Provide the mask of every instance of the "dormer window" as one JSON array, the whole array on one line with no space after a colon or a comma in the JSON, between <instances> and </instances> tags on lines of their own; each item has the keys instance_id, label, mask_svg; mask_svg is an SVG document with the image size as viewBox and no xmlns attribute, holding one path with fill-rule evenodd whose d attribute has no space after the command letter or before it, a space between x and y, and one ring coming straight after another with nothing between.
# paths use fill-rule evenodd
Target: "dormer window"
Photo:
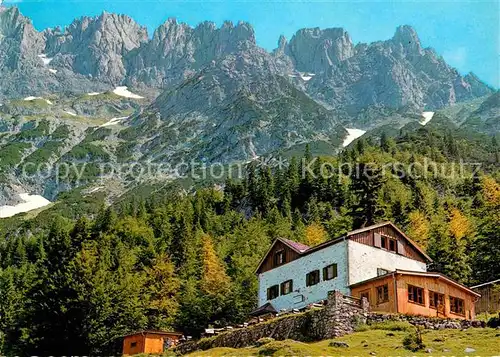
<instances>
[{"instance_id":1,"label":"dormer window","mask_svg":"<svg viewBox=\"0 0 500 357\"><path fill-rule=\"evenodd\" d=\"M284 250L280 250L276 252L274 256L274 266L276 267L282 265L286 262L285 259L285 254Z\"/></svg>"}]
</instances>

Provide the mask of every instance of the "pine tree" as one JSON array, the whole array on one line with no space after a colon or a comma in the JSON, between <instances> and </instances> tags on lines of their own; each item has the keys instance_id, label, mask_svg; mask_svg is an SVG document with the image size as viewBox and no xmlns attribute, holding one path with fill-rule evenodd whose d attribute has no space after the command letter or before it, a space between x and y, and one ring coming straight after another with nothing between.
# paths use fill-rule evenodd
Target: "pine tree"
<instances>
[{"instance_id":1,"label":"pine tree","mask_svg":"<svg viewBox=\"0 0 500 357\"><path fill-rule=\"evenodd\" d=\"M384 182L384 178L382 176L382 171L379 167L375 167L363 163L359 163L356 171L354 169L351 176L351 182L350 189L354 196L354 201L351 206L351 215L353 219L354 228L363 227L374 224L381 218L382 213L377 203L380 190Z\"/></svg>"}]
</instances>

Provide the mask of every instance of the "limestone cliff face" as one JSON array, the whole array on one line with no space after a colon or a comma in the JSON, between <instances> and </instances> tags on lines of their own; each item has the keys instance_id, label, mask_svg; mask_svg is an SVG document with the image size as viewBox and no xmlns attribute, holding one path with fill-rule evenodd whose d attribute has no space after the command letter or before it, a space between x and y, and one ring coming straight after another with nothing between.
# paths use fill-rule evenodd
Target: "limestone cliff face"
<instances>
[{"instance_id":1,"label":"limestone cliff face","mask_svg":"<svg viewBox=\"0 0 500 357\"><path fill-rule=\"evenodd\" d=\"M98 17L93 18L85 17L75 21L63 31L59 29L45 31L47 56L53 57L53 66L69 69L76 73L88 76L116 85L120 84L126 76L126 71L123 59L129 52L148 41L147 30L136 23L128 16L104 13Z\"/></svg>"},{"instance_id":2,"label":"limestone cliff face","mask_svg":"<svg viewBox=\"0 0 500 357\"><path fill-rule=\"evenodd\" d=\"M43 36L35 30L30 20L20 14L19 10L15 7L11 8L0 7L0 70L19 70L26 69L30 67L40 67L40 61L37 56L42 50L44 46Z\"/></svg>"},{"instance_id":3,"label":"limestone cliff face","mask_svg":"<svg viewBox=\"0 0 500 357\"><path fill-rule=\"evenodd\" d=\"M127 16L106 13L94 18L86 17L76 20L65 29L55 28L39 33L33 27L29 19L22 16L17 8L4 8L0 9L0 96L10 97L58 92L88 92L110 88L123 84L148 90L159 90L172 87L195 75L214 62L218 63L228 56L236 54L243 56L241 64L254 69L261 64L257 59L263 50L256 45L254 30L250 24L225 22L219 29L214 23L204 22L195 27L170 19L156 29L150 40L146 30ZM369 107L410 108L416 111L439 108L490 94L494 91L473 75L462 76L431 49L423 48L415 30L409 26L399 26L391 40L354 45L348 33L342 28L323 29L315 28L300 29L289 42L284 37L280 37L277 50L273 51L265 64L276 69L276 74L288 78L297 78L291 81L299 89L331 109L340 109L350 112L358 112Z\"/></svg>"},{"instance_id":4,"label":"limestone cliff face","mask_svg":"<svg viewBox=\"0 0 500 357\"><path fill-rule=\"evenodd\" d=\"M182 130L189 127L191 134L189 147L193 155L211 161L248 160L262 154L319 138L340 142L346 131L340 126L334 114L313 100L282 76L271 55L260 49L249 51L240 51L213 62L202 70L173 88L166 91L158 97L151 108L163 121L168 128ZM145 116L144 121L150 120Z\"/></svg>"},{"instance_id":5,"label":"limestone cliff face","mask_svg":"<svg viewBox=\"0 0 500 357\"><path fill-rule=\"evenodd\" d=\"M336 65L354 55L354 46L348 33L340 28L334 28L322 30L318 28L308 29L300 29L292 38L285 51L287 55L291 58L297 71L317 73L326 71L332 66Z\"/></svg>"},{"instance_id":6,"label":"limestone cliff face","mask_svg":"<svg viewBox=\"0 0 500 357\"><path fill-rule=\"evenodd\" d=\"M315 98L335 108L343 107L349 110L358 111L370 106L384 106L392 108L410 107L416 111L427 109L436 109L487 94L491 94L493 90L483 83L479 84L475 78L469 75L464 77L459 74L457 70L451 67L430 48L423 49L417 34L410 26L400 26L391 40L369 44L358 44L352 52L349 45L343 52L345 58L338 57L339 61L330 61L321 73L317 73L307 86L307 91ZM315 69L322 69L320 65ZM303 67L311 69L314 67Z\"/></svg>"},{"instance_id":7,"label":"limestone cliff face","mask_svg":"<svg viewBox=\"0 0 500 357\"><path fill-rule=\"evenodd\" d=\"M256 49L254 30L250 24L241 22L235 26L230 22L226 22L218 29L214 23L208 22L202 23L195 28L183 23L179 23L174 19L170 19L155 31L152 40L142 46L127 58L129 74L128 80L130 84L160 87L186 79L191 74L207 65L212 61L220 59L226 55L240 51L252 51Z\"/></svg>"}]
</instances>

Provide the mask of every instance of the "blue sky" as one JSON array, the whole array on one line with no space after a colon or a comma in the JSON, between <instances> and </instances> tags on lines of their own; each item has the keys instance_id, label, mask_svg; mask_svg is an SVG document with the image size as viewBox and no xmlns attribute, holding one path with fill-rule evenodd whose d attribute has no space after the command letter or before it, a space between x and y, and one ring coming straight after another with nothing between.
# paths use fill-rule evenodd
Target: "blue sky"
<instances>
[{"instance_id":1,"label":"blue sky","mask_svg":"<svg viewBox=\"0 0 500 357\"><path fill-rule=\"evenodd\" d=\"M242 20L252 23L255 29L258 44L268 49L273 49L276 45L279 35L284 34L289 40L296 30L305 27L343 27L349 32L354 42L369 42L391 38L397 26L404 24L412 25L417 31L424 46L433 48L462 73L474 72L483 80L497 88L500 87L500 65L499 61L500 47L500 1L439 1L427 2L415 0L375 1L314 1L280 0L255 1L145 0L115 0L109 1L92 0L6 0L7 5L15 3L25 15L33 19L34 24L37 29L69 24L75 17L97 15L103 11L124 13L129 15L141 24L147 26L150 33L170 16L194 26L205 19L221 24L225 20L237 21Z\"/></svg>"}]
</instances>

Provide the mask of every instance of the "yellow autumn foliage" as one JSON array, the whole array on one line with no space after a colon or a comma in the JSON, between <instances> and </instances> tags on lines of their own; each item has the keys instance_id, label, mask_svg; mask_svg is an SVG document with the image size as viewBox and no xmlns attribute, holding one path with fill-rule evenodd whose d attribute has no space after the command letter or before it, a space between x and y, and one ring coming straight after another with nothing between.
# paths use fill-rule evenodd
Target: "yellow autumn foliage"
<instances>
[{"instance_id":1,"label":"yellow autumn foliage","mask_svg":"<svg viewBox=\"0 0 500 357\"><path fill-rule=\"evenodd\" d=\"M459 240L466 236L470 232L471 228L471 224L468 218L463 214L457 208L453 208L450 213L449 230L452 236Z\"/></svg>"},{"instance_id":2,"label":"yellow autumn foliage","mask_svg":"<svg viewBox=\"0 0 500 357\"><path fill-rule=\"evenodd\" d=\"M203 242L202 246L203 268L203 273L201 287L204 292L210 295L224 294L229 291L230 284L230 280L223 265L220 261L216 253L211 237L205 234L202 238Z\"/></svg>"},{"instance_id":3,"label":"yellow autumn foliage","mask_svg":"<svg viewBox=\"0 0 500 357\"><path fill-rule=\"evenodd\" d=\"M500 186L493 177L485 176L483 180L483 193L486 200L487 204L491 206L496 207L500 206Z\"/></svg>"},{"instance_id":4,"label":"yellow autumn foliage","mask_svg":"<svg viewBox=\"0 0 500 357\"><path fill-rule=\"evenodd\" d=\"M423 248L426 249L428 244L429 235L431 227L430 223L425 214L420 211L414 211L409 214L409 223L408 236L416 242Z\"/></svg>"},{"instance_id":5,"label":"yellow autumn foliage","mask_svg":"<svg viewBox=\"0 0 500 357\"><path fill-rule=\"evenodd\" d=\"M321 224L317 223L318 222L314 222L308 226L307 225L305 235L306 233L306 244L310 246L314 246L319 244L322 243L327 240L328 236L327 232L326 231Z\"/></svg>"}]
</instances>

